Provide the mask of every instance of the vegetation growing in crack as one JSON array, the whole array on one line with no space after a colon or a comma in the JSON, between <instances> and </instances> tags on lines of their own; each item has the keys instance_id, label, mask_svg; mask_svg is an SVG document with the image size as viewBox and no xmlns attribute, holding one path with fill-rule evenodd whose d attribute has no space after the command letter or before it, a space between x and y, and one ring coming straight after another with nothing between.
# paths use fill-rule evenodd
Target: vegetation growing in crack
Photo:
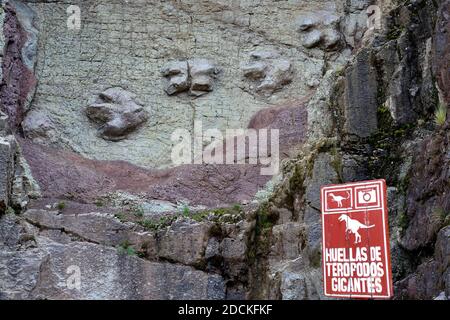
<instances>
[{"instance_id":1,"label":"vegetation growing in crack","mask_svg":"<svg viewBox=\"0 0 450 320\"><path fill-rule=\"evenodd\" d=\"M140 258L145 258L146 256L146 252L145 254L146 247L142 246L144 247L140 250L136 250L128 240L124 240L124 241L120 243L117 247L118 253L124 255L132 256L136 256Z\"/></svg>"},{"instance_id":2,"label":"vegetation growing in crack","mask_svg":"<svg viewBox=\"0 0 450 320\"><path fill-rule=\"evenodd\" d=\"M139 218L143 218L144 216L144 209L140 208L136 208L133 213L134 213L135 216Z\"/></svg>"},{"instance_id":3,"label":"vegetation growing in crack","mask_svg":"<svg viewBox=\"0 0 450 320\"><path fill-rule=\"evenodd\" d=\"M131 256L135 256L141 258L145 258L145 252L143 251L137 251L137 250L133 248L132 244L127 240L123 240L117 247L116 246L118 254Z\"/></svg>"},{"instance_id":4,"label":"vegetation growing in crack","mask_svg":"<svg viewBox=\"0 0 450 320\"><path fill-rule=\"evenodd\" d=\"M104 202L101 200L99 199L95 201L94 204L98 207L102 207L104 206Z\"/></svg>"},{"instance_id":5,"label":"vegetation growing in crack","mask_svg":"<svg viewBox=\"0 0 450 320\"><path fill-rule=\"evenodd\" d=\"M268 205L263 205L257 214L256 224L258 232L256 233L262 234L268 231L274 226L278 219L278 215L274 214L273 213L268 207Z\"/></svg>"},{"instance_id":6,"label":"vegetation growing in crack","mask_svg":"<svg viewBox=\"0 0 450 320\"><path fill-rule=\"evenodd\" d=\"M435 111L434 118L435 118L434 120L437 126L442 126L445 124L447 116L447 107L442 103L438 105Z\"/></svg>"},{"instance_id":7,"label":"vegetation growing in crack","mask_svg":"<svg viewBox=\"0 0 450 320\"><path fill-rule=\"evenodd\" d=\"M335 171L338 176L339 182L342 183L344 182L343 173L343 168L342 159L338 149L335 145L331 150L330 155L331 153L332 159L331 164Z\"/></svg>"},{"instance_id":8,"label":"vegetation growing in crack","mask_svg":"<svg viewBox=\"0 0 450 320\"><path fill-rule=\"evenodd\" d=\"M294 164L293 168L291 169L293 173L292 174L288 181L288 186L284 192L285 198L285 204L291 208L293 208L296 194L304 194L305 186L304 187L305 175L305 171L304 167L300 164Z\"/></svg>"},{"instance_id":9,"label":"vegetation growing in crack","mask_svg":"<svg viewBox=\"0 0 450 320\"><path fill-rule=\"evenodd\" d=\"M116 219L117 217L117 219L122 222L126 222L126 217L124 213L123 212L119 212L114 215Z\"/></svg>"},{"instance_id":10,"label":"vegetation growing in crack","mask_svg":"<svg viewBox=\"0 0 450 320\"><path fill-rule=\"evenodd\" d=\"M253 218L256 222L252 231L249 235L247 255L247 260L250 270L250 276L254 279L250 282L259 284L250 288L251 296L257 298L265 296L264 289L269 281L267 277L268 264L267 257L269 253L272 239L272 229L278 220L278 214L274 213L270 208L272 201L269 200L260 206L258 210L254 214Z\"/></svg>"},{"instance_id":11,"label":"vegetation growing in crack","mask_svg":"<svg viewBox=\"0 0 450 320\"><path fill-rule=\"evenodd\" d=\"M136 250L132 247L131 243L127 240L125 240L117 246L118 253L121 254L125 254L131 256L137 256L137 254Z\"/></svg>"},{"instance_id":12,"label":"vegetation growing in crack","mask_svg":"<svg viewBox=\"0 0 450 320\"><path fill-rule=\"evenodd\" d=\"M161 217L158 219L154 219L146 218L138 221L137 223L143 227L145 229L149 231L156 231L164 228L169 226L175 221L177 217L175 216L163 216L165 217Z\"/></svg>"},{"instance_id":13,"label":"vegetation growing in crack","mask_svg":"<svg viewBox=\"0 0 450 320\"><path fill-rule=\"evenodd\" d=\"M270 246L272 228L276 223L279 217L271 211L269 207L269 203L264 203L266 204L261 205L256 213L255 217L255 223L253 239L252 246L247 252L249 263L255 263L257 259L261 257L265 257L268 253Z\"/></svg>"},{"instance_id":14,"label":"vegetation growing in crack","mask_svg":"<svg viewBox=\"0 0 450 320\"><path fill-rule=\"evenodd\" d=\"M143 210L133 211L131 215L123 211L115 214L115 217L122 222L126 222L128 221L133 222L141 226L148 231L158 231L171 225L178 219L182 218L192 220L197 222L208 221L220 223L235 223L244 219L245 212L239 204L233 205L235 206L224 208L219 208L201 211L191 211L188 207L184 207L179 213L157 217L145 217Z\"/></svg>"},{"instance_id":15,"label":"vegetation growing in crack","mask_svg":"<svg viewBox=\"0 0 450 320\"><path fill-rule=\"evenodd\" d=\"M399 182L397 180L399 168L397 164L402 162L402 160L399 146L405 138L411 135L415 128L415 124L411 123L400 125L395 125L389 110L385 105L380 105L377 110L378 128L377 132L375 133L367 139L367 143L372 147L372 155L369 160L368 165L370 175L375 178L386 177L389 179L388 184L395 185Z\"/></svg>"},{"instance_id":16,"label":"vegetation growing in crack","mask_svg":"<svg viewBox=\"0 0 450 320\"><path fill-rule=\"evenodd\" d=\"M59 211L63 211L66 207L66 203L63 201L61 201L57 203L57 206L56 206Z\"/></svg>"},{"instance_id":17,"label":"vegetation growing in crack","mask_svg":"<svg viewBox=\"0 0 450 320\"><path fill-rule=\"evenodd\" d=\"M187 212L183 211L183 217L191 219L198 222L205 221L209 221L225 223L236 223L244 218L244 212L240 204L236 204L231 207L226 207L207 210L194 212Z\"/></svg>"},{"instance_id":18,"label":"vegetation growing in crack","mask_svg":"<svg viewBox=\"0 0 450 320\"><path fill-rule=\"evenodd\" d=\"M183 216L187 216L186 217L190 215L190 210L189 206L185 205L184 205L182 209L182 212Z\"/></svg>"}]
</instances>

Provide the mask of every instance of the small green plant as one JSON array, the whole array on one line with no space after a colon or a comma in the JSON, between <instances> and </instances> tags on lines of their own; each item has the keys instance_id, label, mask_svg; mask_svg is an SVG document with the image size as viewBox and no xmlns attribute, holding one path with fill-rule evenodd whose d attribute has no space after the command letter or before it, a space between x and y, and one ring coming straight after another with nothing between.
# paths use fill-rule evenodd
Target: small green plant
<instances>
[{"instance_id":1,"label":"small green plant","mask_svg":"<svg viewBox=\"0 0 450 320\"><path fill-rule=\"evenodd\" d=\"M447 107L443 104L439 104L435 111L435 121L436 125L440 126L444 125L445 122L447 117Z\"/></svg>"},{"instance_id":2,"label":"small green plant","mask_svg":"<svg viewBox=\"0 0 450 320\"><path fill-rule=\"evenodd\" d=\"M271 221L266 213L262 212L260 215L260 224L263 229L269 229L273 226L273 222Z\"/></svg>"},{"instance_id":3,"label":"small green plant","mask_svg":"<svg viewBox=\"0 0 450 320\"><path fill-rule=\"evenodd\" d=\"M95 205L98 207L103 207L104 205L103 201L99 199L95 201Z\"/></svg>"},{"instance_id":4,"label":"small green plant","mask_svg":"<svg viewBox=\"0 0 450 320\"><path fill-rule=\"evenodd\" d=\"M134 211L134 215L139 218L145 217L144 216L144 210L142 208L138 208Z\"/></svg>"},{"instance_id":5,"label":"small green plant","mask_svg":"<svg viewBox=\"0 0 450 320\"><path fill-rule=\"evenodd\" d=\"M202 212L197 212L192 215L191 216L190 218L197 222L201 222L202 221L208 217L209 213L208 211L204 211Z\"/></svg>"},{"instance_id":6,"label":"small green plant","mask_svg":"<svg viewBox=\"0 0 450 320\"><path fill-rule=\"evenodd\" d=\"M132 256L133 256L137 255L136 251L131 245L128 240L124 240L118 247L118 250L120 254L126 254Z\"/></svg>"},{"instance_id":7,"label":"small green plant","mask_svg":"<svg viewBox=\"0 0 450 320\"><path fill-rule=\"evenodd\" d=\"M171 224L176 218L176 216L171 216L173 217L160 217L158 221L153 220L149 219L144 219L144 220L137 222L143 227L147 230L156 231Z\"/></svg>"},{"instance_id":8,"label":"small green plant","mask_svg":"<svg viewBox=\"0 0 450 320\"><path fill-rule=\"evenodd\" d=\"M238 211L236 212L241 212L242 210L242 209L241 205L237 203L238 204L234 204L233 206L233 210Z\"/></svg>"},{"instance_id":9,"label":"small green plant","mask_svg":"<svg viewBox=\"0 0 450 320\"><path fill-rule=\"evenodd\" d=\"M258 215L257 220L258 225L261 229L262 230L270 230L275 224L278 219L278 216L273 214L271 210L270 211L266 204L258 211Z\"/></svg>"},{"instance_id":10,"label":"small green plant","mask_svg":"<svg viewBox=\"0 0 450 320\"><path fill-rule=\"evenodd\" d=\"M15 212L13 208L11 207L7 207L7 208L5 212L5 213L10 215L11 214L15 214Z\"/></svg>"},{"instance_id":11,"label":"small green plant","mask_svg":"<svg viewBox=\"0 0 450 320\"><path fill-rule=\"evenodd\" d=\"M137 254L138 257L141 258L145 258L146 257L146 253L142 251L138 251Z\"/></svg>"},{"instance_id":12,"label":"small green plant","mask_svg":"<svg viewBox=\"0 0 450 320\"><path fill-rule=\"evenodd\" d=\"M149 230L157 230L159 226L158 225L158 224L153 221L149 219L146 219L139 222L138 222L144 229Z\"/></svg>"},{"instance_id":13,"label":"small green plant","mask_svg":"<svg viewBox=\"0 0 450 320\"><path fill-rule=\"evenodd\" d=\"M161 228L169 226L176 220L177 216L165 216L161 217L158 224L158 228Z\"/></svg>"},{"instance_id":14,"label":"small green plant","mask_svg":"<svg viewBox=\"0 0 450 320\"><path fill-rule=\"evenodd\" d=\"M190 213L190 211L189 207L185 205L182 210L182 213L184 217L189 217Z\"/></svg>"},{"instance_id":15,"label":"small green plant","mask_svg":"<svg viewBox=\"0 0 450 320\"><path fill-rule=\"evenodd\" d=\"M126 221L126 218L125 213L121 212L120 212L118 213L117 213L114 215L119 221L124 222Z\"/></svg>"},{"instance_id":16,"label":"small green plant","mask_svg":"<svg viewBox=\"0 0 450 320\"><path fill-rule=\"evenodd\" d=\"M188 214L187 212L182 214L185 217L195 221L200 222L208 219L208 220L225 222L227 223L236 222L242 219L244 215L244 212L240 204L236 204L231 207L217 208L204 211L196 211Z\"/></svg>"},{"instance_id":17,"label":"small green plant","mask_svg":"<svg viewBox=\"0 0 450 320\"><path fill-rule=\"evenodd\" d=\"M66 203L64 201L60 201L59 203L58 201L57 208L59 211L63 211L66 207Z\"/></svg>"}]
</instances>

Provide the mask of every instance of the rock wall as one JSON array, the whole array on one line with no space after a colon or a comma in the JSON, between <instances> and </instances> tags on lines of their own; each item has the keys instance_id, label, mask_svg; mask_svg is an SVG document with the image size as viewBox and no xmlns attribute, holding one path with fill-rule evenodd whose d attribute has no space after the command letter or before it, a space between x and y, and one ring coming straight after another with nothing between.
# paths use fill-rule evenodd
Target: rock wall
<instances>
[{"instance_id":1,"label":"rock wall","mask_svg":"<svg viewBox=\"0 0 450 320\"><path fill-rule=\"evenodd\" d=\"M6 113L9 117L10 126L13 131L19 126L24 118L25 114L29 109L31 101L35 92L37 81L34 72L36 61L37 31L35 27L35 13L26 5L21 2L13 1L2 2L2 20L3 31L1 43L2 53L2 80L0 86L0 96L2 103L2 111Z\"/></svg>"},{"instance_id":2,"label":"rock wall","mask_svg":"<svg viewBox=\"0 0 450 320\"><path fill-rule=\"evenodd\" d=\"M439 121L435 113L439 105L448 110L448 0L390 1L140 1L80 1L81 29L73 30L67 26L70 1L2 1L0 44L2 75L0 90L0 299L323 299L321 261L320 187L325 184L376 178L387 179L392 259L395 299L447 299L450 295L449 240L450 204L450 161L448 112ZM170 165L171 132L177 127L193 130L193 120L202 120L205 128L280 128L281 176L261 176L257 165L190 165L160 170ZM368 28L366 11L369 5L378 5L382 15L375 28Z\"/></svg>"},{"instance_id":3,"label":"rock wall","mask_svg":"<svg viewBox=\"0 0 450 320\"><path fill-rule=\"evenodd\" d=\"M39 82L28 121L42 123L41 117L47 117L46 126L55 132L41 132L46 139L40 139L64 149L73 150L87 157L100 160L124 160L146 167L170 167L171 134L177 127L193 131L193 121L201 121L205 129L245 128L253 115L259 110L288 101L310 92L321 78L326 65L324 51L316 50L312 55L304 51L297 28L297 16L306 10L323 10L324 14L337 18L344 14L341 1L281 2L274 5L272 1L138 1L127 3L116 1L84 1L78 3L81 13L81 30L70 30L67 26L68 15L66 10L73 1L26 1L38 17L39 38L36 74ZM96 127L85 116L83 110L96 99L99 93L113 87L119 87L134 93L149 116L148 122L125 140L113 142L99 138ZM209 59L217 68L213 84L206 94L199 97L182 90L176 96L166 89L166 68L168 64L192 59ZM245 64L256 50L264 54L275 54L291 66L292 76L273 86L268 95L258 89L258 79L255 83L245 77ZM35 139L36 130L29 130L28 137ZM268 59L268 68L279 62ZM329 64L336 64L334 57ZM267 80L274 75L266 74ZM175 69L170 72L182 72Z\"/></svg>"},{"instance_id":4,"label":"rock wall","mask_svg":"<svg viewBox=\"0 0 450 320\"><path fill-rule=\"evenodd\" d=\"M328 74L322 83L325 87L320 88L309 102L309 138L298 157L285 165L285 178L272 198L260 210L260 215L272 217L272 225L258 237L261 251L257 264L265 266L254 268L253 295L260 298L299 299L322 299L321 242L320 185L381 178L387 179L394 290L395 299L447 299L449 293L448 234L450 218L449 183L449 137L448 117L441 123L436 123L434 112L441 105L447 110L449 103L444 94L438 94L443 81L440 66L445 65L448 57L439 63L433 58L437 53L440 57L448 46L448 32L443 42L441 12L448 6L448 2L417 1L394 7L384 16L383 27L369 43L356 52L353 61L342 71ZM431 44L441 41L437 51ZM440 70L436 75L432 71Z\"/></svg>"}]
</instances>

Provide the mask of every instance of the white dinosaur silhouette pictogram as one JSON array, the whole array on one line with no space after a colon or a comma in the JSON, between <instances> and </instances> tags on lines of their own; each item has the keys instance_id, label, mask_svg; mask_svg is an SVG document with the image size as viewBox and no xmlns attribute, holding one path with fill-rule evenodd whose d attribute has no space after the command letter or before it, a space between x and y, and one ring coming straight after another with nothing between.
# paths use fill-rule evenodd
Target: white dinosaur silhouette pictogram
<instances>
[{"instance_id":1,"label":"white dinosaur silhouette pictogram","mask_svg":"<svg viewBox=\"0 0 450 320\"><path fill-rule=\"evenodd\" d=\"M343 206L342 201L348 199L349 199L350 195L349 191L347 191L348 196L346 198L342 196L336 195L334 193L330 193L328 194L332 197L332 201L337 202L339 208L341 208Z\"/></svg>"},{"instance_id":2,"label":"white dinosaur silhouette pictogram","mask_svg":"<svg viewBox=\"0 0 450 320\"><path fill-rule=\"evenodd\" d=\"M370 225L368 226L363 224L357 220L351 218L345 214L341 214L338 219L340 222L345 221L346 224L346 228L345 233L350 232L354 234L355 236L355 244L360 243L361 241L361 236L358 232L359 229L366 229L374 227L376 225Z\"/></svg>"}]
</instances>

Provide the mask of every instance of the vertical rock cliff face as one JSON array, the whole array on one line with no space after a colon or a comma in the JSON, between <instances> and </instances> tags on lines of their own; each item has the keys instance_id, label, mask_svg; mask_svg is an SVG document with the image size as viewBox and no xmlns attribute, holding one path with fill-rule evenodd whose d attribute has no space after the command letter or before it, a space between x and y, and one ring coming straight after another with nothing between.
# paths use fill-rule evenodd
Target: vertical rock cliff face
<instances>
[{"instance_id":1,"label":"vertical rock cliff face","mask_svg":"<svg viewBox=\"0 0 450 320\"><path fill-rule=\"evenodd\" d=\"M285 179L270 201L260 209L260 214L272 217L273 225L257 238L261 254L252 274L258 280L253 292L257 297L291 299L322 298L321 249L321 228L319 194L320 185L385 177L388 185L389 214L395 299L419 299L444 298L449 296L448 233L450 202L449 130L448 117L436 125L434 113L437 107L448 108L449 101L445 94L449 89L444 83L448 74L448 16L442 13L449 5L448 1L437 3L426 1L404 2L385 14L382 30L356 52L354 58L342 71L328 74L322 82L325 93L319 88L316 94L323 99L312 98L308 106L310 126L310 137L299 156L285 166ZM313 116L320 118L324 114L330 115L314 122Z\"/></svg>"},{"instance_id":2,"label":"vertical rock cliff face","mask_svg":"<svg viewBox=\"0 0 450 320\"><path fill-rule=\"evenodd\" d=\"M3 15L2 24L3 28L2 41L4 47L2 57L2 79L0 95L3 111L7 113L12 129L20 125L29 107L34 94L36 83L36 78L34 74L34 70L36 62L37 38L37 31L34 26L35 18L35 13L27 6L19 2L5 2L2 8Z\"/></svg>"},{"instance_id":3,"label":"vertical rock cliff face","mask_svg":"<svg viewBox=\"0 0 450 320\"><path fill-rule=\"evenodd\" d=\"M450 0L386 1L291 1L287 2L219 1L82 1L80 30L69 28L68 19L78 12L65 1L7 1L3 1L0 13L0 78L0 299L322 299L320 188L324 184L381 178L387 179L395 299L448 299L450 295L450 135L448 115L450 83L449 23ZM173 165L170 161L172 132L179 127L192 134L199 119L206 129L280 129L281 174L272 176L262 176L260 164ZM375 14L368 17L367 10L370 5Z\"/></svg>"}]
</instances>

